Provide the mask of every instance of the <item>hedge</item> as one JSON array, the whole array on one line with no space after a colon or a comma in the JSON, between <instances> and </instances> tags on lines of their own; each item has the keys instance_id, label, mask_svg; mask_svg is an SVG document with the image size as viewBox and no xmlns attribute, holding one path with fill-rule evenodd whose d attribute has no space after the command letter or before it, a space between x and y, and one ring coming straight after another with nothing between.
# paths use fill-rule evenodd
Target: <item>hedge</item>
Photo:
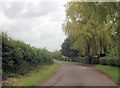
<instances>
[{"instance_id":1,"label":"hedge","mask_svg":"<svg viewBox=\"0 0 120 88\"><path fill-rule=\"evenodd\" d=\"M107 65L116 66L120 67L120 62L117 57L107 56L105 57L100 57L102 58L94 57L92 58L92 62L90 63L94 64L98 64ZM85 64L90 64L89 61L88 57L80 57L70 58L62 56L59 60L69 61L77 62ZM70 59L71 59L72 60L70 60Z\"/></svg>"},{"instance_id":2,"label":"hedge","mask_svg":"<svg viewBox=\"0 0 120 88\"><path fill-rule=\"evenodd\" d=\"M77 57L75 58L76 62L79 62L85 64L89 64L89 59L86 57Z\"/></svg>"},{"instance_id":3,"label":"hedge","mask_svg":"<svg viewBox=\"0 0 120 88\"><path fill-rule=\"evenodd\" d=\"M41 49L33 47L28 44L26 44L23 42L15 40L10 37L7 37L9 36L5 33L0 34L2 35L2 62L3 78L14 77L16 77L21 74L22 75L23 75L29 71L31 71L31 70L36 68L39 65L47 64L46 65L54 63L53 62L52 57L50 53L45 49Z\"/></svg>"},{"instance_id":4,"label":"hedge","mask_svg":"<svg viewBox=\"0 0 120 88\"><path fill-rule=\"evenodd\" d=\"M120 62L117 57L112 57L108 56L110 57L101 57L99 60L99 64L106 65L116 66L120 67Z\"/></svg>"},{"instance_id":5,"label":"hedge","mask_svg":"<svg viewBox=\"0 0 120 88\"><path fill-rule=\"evenodd\" d=\"M70 61L71 58L67 57L62 55L59 59L60 60L66 61Z\"/></svg>"},{"instance_id":6,"label":"hedge","mask_svg":"<svg viewBox=\"0 0 120 88\"><path fill-rule=\"evenodd\" d=\"M71 58L63 56L58 60L70 61L77 62L78 62L86 64L89 64L89 61L87 57L79 57Z\"/></svg>"}]
</instances>

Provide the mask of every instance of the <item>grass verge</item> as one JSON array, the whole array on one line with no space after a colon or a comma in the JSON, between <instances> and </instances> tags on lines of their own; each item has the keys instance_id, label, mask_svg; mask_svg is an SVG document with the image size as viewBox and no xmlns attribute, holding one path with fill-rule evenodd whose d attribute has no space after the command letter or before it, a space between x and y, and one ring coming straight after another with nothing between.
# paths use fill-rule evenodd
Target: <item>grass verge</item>
<instances>
[{"instance_id":1,"label":"grass verge","mask_svg":"<svg viewBox=\"0 0 120 88\"><path fill-rule=\"evenodd\" d=\"M59 69L59 65L55 63L51 65L46 65L38 67L37 69L30 72L23 76L19 77L15 79L16 78L11 78L11 80L17 80L14 82L9 84L9 86L34 86L38 84L43 81L43 80L47 78Z\"/></svg>"},{"instance_id":2,"label":"grass verge","mask_svg":"<svg viewBox=\"0 0 120 88\"><path fill-rule=\"evenodd\" d=\"M119 67L111 66L98 65L96 65L96 69L97 68L101 69L108 73L112 75L112 79L115 83L120 84L119 77L118 78L119 72L118 74Z\"/></svg>"}]
</instances>

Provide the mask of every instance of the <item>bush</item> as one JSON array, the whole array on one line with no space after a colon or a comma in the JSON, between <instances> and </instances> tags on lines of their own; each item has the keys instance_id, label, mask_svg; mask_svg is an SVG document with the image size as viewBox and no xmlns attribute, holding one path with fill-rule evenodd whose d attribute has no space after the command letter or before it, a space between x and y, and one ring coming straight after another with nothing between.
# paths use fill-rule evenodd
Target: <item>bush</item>
<instances>
[{"instance_id":1,"label":"bush","mask_svg":"<svg viewBox=\"0 0 120 88\"><path fill-rule=\"evenodd\" d=\"M117 57L101 57L99 61L99 64L106 65L116 66L120 67L120 63Z\"/></svg>"},{"instance_id":2,"label":"bush","mask_svg":"<svg viewBox=\"0 0 120 88\"><path fill-rule=\"evenodd\" d=\"M25 44L25 43L20 41L14 40L11 38L6 35L8 34L2 33L2 66L3 74L3 78L12 77L16 77L20 74L23 75L29 71L36 68L38 65L42 65L44 64L49 65L47 64L52 64L53 62L51 54L45 49L40 49L33 47L32 48L29 44Z\"/></svg>"},{"instance_id":3,"label":"bush","mask_svg":"<svg viewBox=\"0 0 120 88\"><path fill-rule=\"evenodd\" d=\"M84 63L85 64L89 64L89 61L87 57L76 57L75 60L77 62Z\"/></svg>"},{"instance_id":4,"label":"bush","mask_svg":"<svg viewBox=\"0 0 120 88\"><path fill-rule=\"evenodd\" d=\"M60 60L66 61L70 61L71 58L67 57L62 55L59 59Z\"/></svg>"},{"instance_id":5,"label":"bush","mask_svg":"<svg viewBox=\"0 0 120 88\"><path fill-rule=\"evenodd\" d=\"M105 59L100 59L99 62L99 64L106 65L107 65L107 60Z\"/></svg>"},{"instance_id":6,"label":"bush","mask_svg":"<svg viewBox=\"0 0 120 88\"><path fill-rule=\"evenodd\" d=\"M67 61L78 62L86 64L89 64L89 59L86 57L79 57L71 58L63 56L61 56L61 58L59 60Z\"/></svg>"}]
</instances>

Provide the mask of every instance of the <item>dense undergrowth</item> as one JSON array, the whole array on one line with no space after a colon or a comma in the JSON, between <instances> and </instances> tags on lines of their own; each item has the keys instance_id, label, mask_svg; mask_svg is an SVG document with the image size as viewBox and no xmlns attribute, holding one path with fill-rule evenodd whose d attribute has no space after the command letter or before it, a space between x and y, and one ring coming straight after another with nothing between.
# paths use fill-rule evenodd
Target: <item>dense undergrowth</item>
<instances>
[{"instance_id":1,"label":"dense undergrowth","mask_svg":"<svg viewBox=\"0 0 120 88\"><path fill-rule=\"evenodd\" d=\"M19 75L23 75L28 72L34 69L38 66L43 65L48 65L53 63L52 57L51 53L46 50L47 49L42 49L36 48L32 46L29 44L25 44L25 43L21 41L15 40L10 37L5 33L3 33L1 34L2 38L2 65L3 79L5 79L11 77L18 77Z\"/></svg>"}]
</instances>

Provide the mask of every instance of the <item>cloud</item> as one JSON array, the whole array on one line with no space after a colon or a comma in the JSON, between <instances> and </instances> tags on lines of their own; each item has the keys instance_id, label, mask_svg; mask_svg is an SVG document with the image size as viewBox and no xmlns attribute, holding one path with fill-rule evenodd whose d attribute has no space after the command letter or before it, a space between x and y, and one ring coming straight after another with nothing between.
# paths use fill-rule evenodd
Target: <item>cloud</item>
<instances>
[{"instance_id":1,"label":"cloud","mask_svg":"<svg viewBox=\"0 0 120 88\"><path fill-rule=\"evenodd\" d=\"M62 1L54 2L50 2L46 1L42 2L37 0L39 2L32 1L34 0L28 1L30 0L23 2L15 2L15 0L11 1L13 2L4 2L6 1L0 2L0 25L3 31L7 31L8 35L9 35L14 38L14 39L23 41L39 48L44 48L45 46L48 50L53 51L60 49L62 43L66 37L63 31L62 30L62 25L63 21L65 18L65 8L62 6L66 3L60 2Z\"/></svg>"},{"instance_id":2,"label":"cloud","mask_svg":"<svg viewBox=\"0 0 120 88\"><path fill-rule=\"evenodd\" d=\"M51 13L53 13L55 11L59 10L59 8L57 6L58 3L56 2L40 2L36 3L28 2L3 2L0 4L2 9L3 9L4 14L9 18L13 19L18 18L27 18L36 17L48 15Z\"/></svg>"},{"instance_id":3,"label":"cloud","mask_svg":"<svg viewBox=\"0 0 120 88\"><path fill-rule=\"evenodd\" d=\"M22 9L24 9L24 4L26 3L22 2L17 3L19 2L1 2L0 6L1 4L1 9L3 9L4 14L9 18L15 18L20 16L20 11L21 13Z\"/></svg>"}]
</instances>

